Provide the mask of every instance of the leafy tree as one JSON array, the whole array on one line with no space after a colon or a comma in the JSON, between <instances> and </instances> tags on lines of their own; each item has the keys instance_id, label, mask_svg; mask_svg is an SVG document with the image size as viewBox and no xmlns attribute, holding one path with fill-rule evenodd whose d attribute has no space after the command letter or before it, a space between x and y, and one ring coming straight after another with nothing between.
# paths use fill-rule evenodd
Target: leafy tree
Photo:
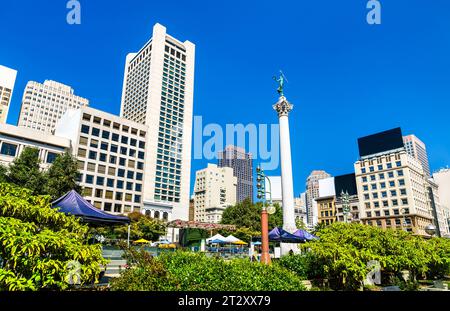
<instances>
[{"instance_id":1,"label":"leafy tree","mask_svg":"<svg viewBox=\"0 0 450 311\"><path fill-rule=\"evenodd\" d=\"M58 156L45 174L46 176L46 183L44 189L45 193L51 196L53 201L55 200L72 190L74 190L80 193L81 189L77 182L80 174L78 171L77 159L69 153L67 152Z\"/></svg>"},{"instance_id":2,"label":"leafy tree","mask_svg":"<svg viewBox=\"0 0 450 311\"><path fill-rule=\"evenodd\" d=\"M102 256L100 245L85 245L88 227L82 224L73 216L68 216L53 209L48 196L32 196L32 191L9 184L1 183L0 188L0 249L0 290L16 290L65 289L69 287L68 277L72 274L81 285L95 282L98 278L100 271L100 266L106 263Z\"/></svg>"},{"instance_id":3,"label":"leafy tree","mask_svg":"<svg viewBox=\"0 0 450 311\"><path fill-rule=\"evenodd\" d=\"M1 164L0 165L0 183L8 182L7 181L7 174L8 170L7 167Z\"/></svg>"},{"instance_id":4,"label":"leafy tree","mask_svg":"<svg viewBox=\"0 0 450 311\"><path fill-rule=\"evenodd\" d=\"M46 182L45 175L41 170L40 165L39 153L39 149L36 148L26 147L22 152L19 157L14 160L9 167L8 172L7 178L8 182L12 183L20 187L26 188L32 191L32 194L37 195L42 194Z\"/></svg>"},{"instance_id":5,"label":"leafy tree","mask_svg":"<svg viewBox=\"0 0 450 311\"><path fill-rule=\"evenodd\" d=\"M252 231L261 232L261 211L263 206L261 202L255 203L257 204L252 204L250 200L246 199L241 203L229 207L223 212L221 224L227 224L234 225L238 227L246 228ZM282 226L282 213L281 209L278 204L275 204L276 209L276 213L269 216L269 229L271 229L278 226Z\"/></svg>"},{"instance_id":6,"label":"leafy tree","mask_svg":"<svg viewBox=\"0 0 450 311\"><path fill-rule=\"evenodd\" d=\"M382 276L393 278L400 275L402 270L408 270L412 275L412 279L427 274L444 275L450 271L450 243L442 239L433 239L429 241L401 230L383 230L376 227L359 224L335 223L317 232L319 239L302 245L302 249L309 250L314 257L314 261L323 267L324 276L332 282L331 286L337 289L347 289L354 290L361 287L366 276L371 269L366 265L372 260L376 260L381 264ZM384 282L388 283L392 281L384 278Z\"/></svg>"},{"instance_id":7,"label":"leafy tree","mask_svg":"<svg viewBox=\"0 0 450 311\"><path fill-rule=\"evenodd\" d=\"M296 226L298 229L307 230L307 226L306 225L301 218L297 218L296 221Z\"/></svg>"}]
</instances>

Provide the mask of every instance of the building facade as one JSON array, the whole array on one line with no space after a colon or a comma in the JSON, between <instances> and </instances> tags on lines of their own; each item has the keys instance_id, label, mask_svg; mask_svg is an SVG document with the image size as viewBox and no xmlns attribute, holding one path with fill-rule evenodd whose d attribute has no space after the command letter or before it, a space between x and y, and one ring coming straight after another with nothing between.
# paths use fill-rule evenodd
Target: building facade
<instances>
[{"instance_id":1,"label":"building facade","mask_svg":"<svg viewBox=\"0 0 450 311\"><path fill-rule=\"evenodd\" d=\"M236 200L239 203L246 199L250 199L253 203L253 158L251 154L246 152L245 149L235 146L229 145L222 151L218 153L218 163L219 167L229 167L233 169L234 175L237 179L237 183Z\"/></svg>"},{"instance_id":2,"label":"building facade","mask_svg":"<svg viewBox=\"0 0 450 311\"><path fill-rule=\"evenodd\" d=\"M420 235L427 235L424 230L426 226L433 222L432 212L428 202L427 182L423 168L422 163L407 153L403 143L402 135L400 129L391 130L358 139L360 154L360 159L354 163L358 196L360 204L360 219L365 224L386 228L401 229Z\"/></svg>"},{"instance_id":3,"label":"building facade","mask_svg":"<svg viewBox=\"0 0 450 311\"><path fill-rule=\"evenodd\" d=\"M437 184L438 188L437 192L438 192L440 204L442 211L443 217L447 224L447 229L450 225L450 168L445 168L437 171L433 174L433 181ZM450 233L448 232L442 235L449 235Z\"/></svg>"},{"instance_id":4,"label":"building facade","mask_svg":"<svg viewBox=\"0 0 450 311\"><path fill-rule=\"evenodd\" d=\"M172 210L173 219L189 220L189 204L193 103L195 52L195 45L188 41L181 42L166 33L166 28L158 23L153 28L153 36L138 52L127 55L124 74L121 108L121 117L147 126L150 134L147 140L144 200L147 209L157 209L161 207Z\"/></svg>"},{"instance_id":5,"label":"building facade","mask_svg":"<svg viewBox=\"0 0 450 311\"><path fill-rule=\"evenodd\" d=\"M19 117L18 126L32 129L49 133L53 132L57 123L68 109L78 109L89 105L89 101L82 97L75 95L73 89L69 86L50 80L46 80L43 84L32 81L28 82L25 88L23 96L21 109Z\"/></svg>"},{"instance_id":6,"label":"building facade","mask_svg":"<svg viewBox=\"0 0 450 311\"><path fill-rule=\"evenodd\" d=\"M0 124L4 124L6 123L10 105L13 93L15 82L17 74L17 71L4 66L0 65Z\"/></svg>"},{"instance_id":7,"label":"building facade","mask_svg":"<svg viewBox=\"0 0 450 311\"><path fill-rule=\"evenodd\" d=\"M83 188L83 196L96 207L107 212L118 214L122 214L135 211L140 212L144 206L143 202L146 141L148 130L146 126L126 119L88 107L84 107L76 110L67 110L55 128L55 135L70 139L72 152L77 157L79 170L81 174L80 184ZM149 216L164 219L169 219L171 215L162 213L154 213Z\"/></svg>"},{"instance_id":8,"label":"building facade","mask_svg":"<svg viewBox=\"0 0 450 311\"><path fill-rule=\"evenodd\" d=\"M427 153L426 146L421 140L414 135L408 135L403 137L404 144L407 152L410 155L421 163L424 171L424 173L427 178L431 177L431 175L428 157Z\"/></svg>"},{"instance_id":9,"label":"building facade","mask_svg":"<svg viewBox=\"0 0 450 311\"><path fill-rule=\"evenodd\" d=\"M265 198L268 202L271 198L274 205L276 202L281 208L282 204L282 191L281 176L267 176L270 182L266 181L266 191Z\"/></svg>"},{"instance_id":10,"label":"building facade","mask_svg":"<svg viewBox=\"0 0 450 311\"><path fill-rule=\"evenodd\" d=\"M315 199L319 197L319 180L331 177L332 176L325 171L321 170L314 170L308 177L306 183L306 203L308 220L308 227L312 228L316 225L318 220L318 216L316 208Z\"/></svg>"},{"instance_id":11,"label":"building facade","mask_svg":"<svg viewBox=\"0 0 450 311\"><path fill-rule=\"evenodd\" d=\"M330 225L337 221L337 215L335 201L335 196L326 196L328 197L324 197L316 198L315 200L317 204L318 212L318 222L319 224Z\"/></svg>"},{"instance_id":12,"label":"building facade","mask_svg":"<svg viewBox=\"0 0 450 311\"><path fill-rule=\"evenodd\" d=\"M39 158L41 162L41 168L45 169L52 164L58 155L70 150L71 146L71 143L69 139L52 135L29 129L6 124L0 124L0 163L7 166L19 156L26 147L30 147L39 149Z\"/></svg>"},{"instance_id":13,"label":"building facade","mask_svg":"<svg viewBox=\"0 0 450 311\"><path fill-rule=\"evenodd\" d=\"M296 222L301 221L306 227L307 223L307 218L306 199L306 193L302 193L299 197L294 198L295 216Z\"/></svg>"},{"instance_id":14,"label":"building facade","mask_svg":"<svg viewBox=\"0 0 450 311\"><path fill-rule=\"evenodd\" d=\"M236 196L237 178L233 176L233 169L226 167L221 168L214 164L208 164L207 168L200 170L196 172L196 179L194 189L194 220L201 222L219 223L223 212L227 207L236 204Z\"/></svg>"}]
</instances>

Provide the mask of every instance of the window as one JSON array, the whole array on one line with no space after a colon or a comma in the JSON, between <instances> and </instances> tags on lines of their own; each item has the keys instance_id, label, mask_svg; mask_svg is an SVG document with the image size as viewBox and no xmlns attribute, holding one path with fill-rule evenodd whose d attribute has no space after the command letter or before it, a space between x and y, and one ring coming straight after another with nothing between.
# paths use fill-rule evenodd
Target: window
<instances>
[{"instance_id":1,"label":"window","mask_svg":"<svg viewBox=\"0 0 450 311\"><path fill-rule=\"evenodd\" d=\"M121 141L123 144L128 144L128 137L124 136L122 136Z\"/></svg>"},{"instance_id":2,"label":"window","mask_svg":"<svg viewBox=\"0 0 450 311\"><path fill-rule=\"evenodd\" d=\"M368 191L368 186L366 185L364 185L363 188L364 191Z\"/></svg>"},{"instance_id":3,"label":"window","mask_svg":"<svg viewBox=\"0 0 450 311\"><path fill-rule=\"evenodd\" d=\"M113 153L117 153L118 149L118 146L116 145L111 145L111 152Z\"/></svg>"},{"instance_id":4,"label":"window","mask_svg":"<svg viewBox=\"0 0 450 311\"><path fill-rule=\"evenodd\" d=\"M383 188L381 189L386 188L386 183L385 182L381 182L380 185L380 187Z\"/></svg>"},{"instance_id":5,"label":"window","mask_svg":"<svg viewBox=\"0 0 450 311\"><path fill-rule=\"evenodd\" d=\"M397 171L398 175L399 176L404 176L403 170L399 170Z\"/></svg>"},{"instance_id":6,"label":"window","mask_svg":"<svg viewBox=\"0 0 450 311\"><path fill-rule=\"evenodd\" d=\"M125 170L123 169L119 169L118 172L118 176L120 177L124 177L125 175Z\"/></svg>"},{"instance_id":7,"label":"window","mask_svg":"<svg viewBox=\"0 0 450 311\"><path fill-rule=\"evenodd\" d=\"M78 152L78 156L81 157L86 157L86 151L87 153L86 149L79 148Z\"/></svg>"},{"instance_id":8,"label":"window","mask_svg":"<svg viewBox=\"0 0 450 311\"><path fill-rule=\"evenodd\" d=\"M47 156L46 163L50 163L50 164L54 162L56 159L58 155L56 153L48 152Z\"/></svg>"},{"instance_id":9,"label":"window","mask_svg":"<svg viewBox=\"0 0 450 311\"><path fill-rule=\"evenodd\" d=\"M114 133L112 135L112 140L116 142L120 141L119 140L119 135Z\"/></svg>"},{"instance_id":10,"label":"window","mask_svg":"<svg viewBox=\"0 0 450 311\"><path fill-rule=\"evenodd\" d=\"M103 177L98 176L97 179L96 185L103 186L105 181L105 178Z\"/></svg>"},{"instance_id":11,"label":"window","mask_svg":"<svg viewBox=\"0 0 450 311\"><path fill-rule=\"evenodd\" d=\"M369 167L370 172L374 172L374 167L372 166Z\"/></svg>"},{"instance_id":12,"label":"window","mask_svg":"<svg viewBox=\"0 0 450 311\"><path fill-rule=\"evenodd\" d=\"M383 168L383 166L382 165L378 165L378 170L382 170Z\"/></svg>"},{"instance_id":13,"label":"window","mask_svg":"<svg viewBox=\"0 0 450 311\"><path fill-rule=\"evenodd\" d=\"M17 145L11 144L4 142L2 145L0 153L3 155L5 155L15 157L16 155L17 149Z\"/></svg>"},{"instance_id":14,"label":"window","mask_svg":"<svg viewBox=\"0 0 450 311\"><path fill-rule=\"evenodd\" d=\"M118 180L117 183L117 188L119 189L123 189L124 185L124 182L120 180Z\"/></svg>"},{"instance_id":15,"label":"window","mask_svg":"<svg viewBox=\"0 0 450 311\"><path fill-rule=\"evenodd\" d=\"M103 174L107 173L106 172L106 166L102 165L98 165L98 173Z\"/></svg>"},{"instance_id":16,"label":"window","mask_svg":"<svg viewBox=\"0 0 450 311\"><path fill-rule=\"evenodd\" d=\"M143 177L143 174L141 173L137 173L136 176L136 180L141 181L142 181Z\"/></svg>"},{"instance_id":17,"label":"window","mask_svg":"<svg viewBox=\"0 0 450 311\"><path fill-rule=\"evenodd\" d=\"M131 190L129 191L133 190L133 183L131 182L127 182L126 185L126 190Z\"/></svg>"},{"instance_id":18,"label":"window","mask_svg":"<svg viewBox=\"0 0 450 311\"><path fill-rule=\"evenodd\" d=\"M385 174L384 173L380 173L379 176L380 179L385 179Z\"/></svg>"},{"instance_id":19,"label":"window","mask_svg":"<svg viewBox=\"0 0 450 311\"><path fill-rule=\"evenodd\" d=\"M140 184L135 184L135 191L140 192L142 191L142 185Z\"/></svg>"},{"instance_id":20,"label":"window","mask_svg":"<svg viewBox=\"0 0 450 311\"><path fill-rule=\"evenodd\" d=\"M112 203L109 203L105 202L104 207L104 211L109 212L113 211L112 210Z\"/></svg>"},{"instance_id":21,"label":"window","mask_svg":"<svg viewBox=\"0 0 450 311\"><path fill-rule=\"evenodd\" d=\"M92 128L92 135L98 137L99 137L100 133L100 129L96 128Z\"/></svg>"},{"instance_id":22,"label":"window","mask_svg":"<svg viewBox=\"0 0 450 311\"><path fill-rule=\"evenodd\" d=\"M120 150L122 151L120 151L122 155L126 155L127 153L127 148L125 147L121 147Z\"/></svg>"},{"instance_id":23,"label":"window","mask_svg":"<svg viewBox=\"0 0 450 311\"><path fill-rule=\"evenodd\" d=\"M389 178L393 178L394 177L394 173L393 172L389 172L388 174Z\"/></svg>"},{"instance_id":24,"label":"window","mask_svg":"<svg viewBox=\"0 0 450 311\"><path fill-rule=\"evenodd\" d=\"M97 152L93 151L89 151L89 159L96 160L97 158Z\"/></svg>"},{"instance_id":25,"label":"window","mask_svg":"<svg viewBox=\"0 0 450 311\"><path fill-rule=\"evenodd\" d=\"M105 162L107 161L107 155L105 153L101 153L100 156L100 161Z\"/></svg>"},{"instance_id":26,"label":"window","mask_svg":"<svg viewBox=\"0 0 450 311\"><path fill-rule=\"evenodd\" d=\"M105 151L109 150L108 149L108 143L106 143L102 142L101 145L101 149Z\"/></svg>"},{"instance_id":27,"label":"window","mask_svg":"<svg viewBox=\"0 0 450 311\"><path fill-rule=\"evenodd\" d=\"M392 200L393 207L394 206L398 206L398 201L399 200L396 199Z\"/></svg>"},{"instance_id":28,"label":"window","mask_svg":"<svg viewBox=\"0 0 450 311\"><path fill-rule=\"evenodd\" d=\"M81 130L81 132L85 134L89 134L90 127L86 125L82 125Z\"/></svg>"},{"instance_id":29,"label":"window","mask_svg":"<svg viewBox=\"0 0 450 311\"><path fill-rule=\"evenodd\" d=\"M365 176L363 177L362 178L362 182L367 182L367 177Z\"/></svg>"},{"instance_id":30,"label":"window","mask_svg":"<svg viewBox=\"0 0 450 311\"><path fill-rule=\"evenodd\" d=\"M110 132L105 130L103 130L102 133L102 138L107 139L111 138L110 137Z\"/></svg>"},{"instance_id":31,"label":"window","mask_svg":"<svg viewBox=\"0 0 450 311\"><path fill-rule=\"evenodd\" d=\"M390 187L394 187L395 186L395 182L394 181L390 181L389 183Z\"/></svg>"},{"instance_id":32,"label":"window","mask_svg":"<svg viewBox=\"0 0 450 311\"><path fill-rule=\"evenodd\" d=\"M402 203L403 205L407 205L408 203L408 199L404 198L403 200L402 198Z\"/></svg>"},{"instance_id":33,"label":"window","mask_svg":"<svg viewBox=\"0 0 450 311\"><path fill-rule=\"evenodd\" d=\"M88 184L93 184L93 182L94 176L90 175L86 175L86 180L84 181Z\"/></svg>"},{"instance_id":34,"label":"window","mask_svg":"<svg viewBox=\"0 0 450 311\"><path fill-rule=\"evenodd\" d=\"M87 146L88 142L88 138L81 136L80 135L80 139L79 144L82 145Z\"/></svg>"},{"instance_id":35,"label":"window","mask_svg":"<svg viewBox=\"0 0 450 311\"><path fill-rule=\"evenodd\" d=\"M375 175L371 175L370 177L371 181L375 181L376 179Z\"/></svg>"},{"instance_id":36,"label":"window","mask_svg":"<svg viewBox=\"0 0 450 311\"><path fill-rule=\"evenodd\" d=\"M400 194L402 195L406 195L406 189L400 189Z\"/></svg>"},{"instance_id":37,"label":"window","mask_svg":"<svg viewBox=\"0 0 450 311\"><path fill-rule=\"evenodd\" d=\"M130 139L130 145L134 147L137 145L137 140L135 139Z\"/></svg>"},{"instance_id":38,"label":"window","mask_svg":"<svg viewBox=\"0 0 450 311\"><path fill-rule=\"evenodd\" d=\"M95 197L100 198L104 197L103 196L103 190L99 189L96 189L95 192Z\"/></svg>"},{"instance_id":39,"label":"window","mask_svg":"<svg viewBox=\"0 0 450 311\"><path fill-rule=\"evenodd\" d=\"M105 194L105 199L111 199L112 201L113 197L113 191L106 191Z\"/></svg>"},{"instance_id":40,"label":"window","mask_svg":"<svg viewBox=\"0 0 450 311\"><path fill-rule=\"evenodd\" d=\"M134 179L134 172L132 171L128 171L127 174L127 178L130 179Z\"/></svg>"},{"instance_id":41,"label":"window","mask_svg":"<svg viewBox=\"0 0 450 311\"><path fill-rule=\"evenodd\" d=\"M107 187L114 187L114 179L112 179L108 178L107 181Z\"/></svg>"},{"instance_id":42,"label":"window","mask_svg":"<svg viewBox=\"0 0 450 311\"><path fill-rule=\"evenodd\" d=\"M137 169L142 170L144 169L144 163L142 162L138 162L137 165Z\"/></svg>"},{"instance_id":43,"label":"window","mask_svg":"<svg viewBox=\"0 0 450 311\"><path fill-rule=\"evenodd\" d=\"M372 190L376 190L377 189L377 185L375 184L371 184L371 188Z\"/></svg>"},{"instance_id":44,"label":"window","mask_svg":"<svg viewBox=\"0 0 450 311\"><path fill-rule=\"evenodd\" d=\"M404 179L400 179L399 181L399 185L402 186L406 185L405 184L405 180Z\"/></svg>"},{"instance_id":45,"label":"window","mask_svg":"<svg viewBox=\"0 0 450 311\"><path fill-rule=\"evenodd\" d=\"M366 173L366 169L365 168L361 168L361 171L363 174Z\"/></svg>"},{"instance_id":46,"label":"window","mask_svg":"<svg viewBox=\"0 0 450 311\"><path fill-rule=\"evenodd\" d=\"M396 190L391 190L391 196L397 196L397 194Z\"/></svg>"},{"instance_id":47,"label":"window","mask_svg":"<svg viewBox=\"0 0 450 311\"><path fill-rule=\"evenodd\" d=\"M124 166L126 165L126 159L124 158L120 158L119 161L119 165Z\"/></svg>"},{"instance_id":48,"label":"window","mask_svg":"<svg viewBox=\"0 0 450 311\"><path fill-rule=\"evenodd\" d=\"M145 142L143 141L139 141L139 148L144 149L145 149Z\"/></svg>"},{"instance_id":49,"label":"window","mask_svg":"<svg viewBox=\"0 0 450 311\"><path fill-rule=\"evenodd\" d=\"M399 167L401 166L401 161L396 161L396 166Z\"/></svg>"},{"instance_id":50,"label":"window","mask_svg":"<svg viewBox=\"0 0 450 311\"><path fill-rule=\"evenodd\" d=\"M138 158L140 159L144 159L144 152L140 151L138 153Z\"/></svg>"},{"instance_id":51,"label":"window","mask_svg":"<svg viewBox=\"0 0 450 311\"><path fill-rule=\"evenodd\" d=\"M387 192L386 191L382 191L381 194L382 197L385 198L387 197Z\"/></svg>"}]
</instances>

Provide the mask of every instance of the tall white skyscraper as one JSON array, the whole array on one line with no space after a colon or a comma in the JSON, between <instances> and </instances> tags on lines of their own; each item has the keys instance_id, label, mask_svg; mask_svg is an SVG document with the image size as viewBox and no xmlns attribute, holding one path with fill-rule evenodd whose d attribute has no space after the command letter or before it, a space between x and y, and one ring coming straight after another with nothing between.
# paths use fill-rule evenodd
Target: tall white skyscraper
<instances>
[{"instance_id":1,"label":"tall white skyscraper","mask_svg":"<svg viewBox=\"0 0 450 311\"><path fill-rule=\"evenodd\" d=\"M82 97L75 95L73 89L69 86L50 80L46 80L43 84L32 81L28 82L24 91L21 110L19 118L18 126L34 129L40 131L51 133L59 120L68 109L78 109L89 105L89 101Z\"/></svg>"},{"instance_id":2,"label":"tall white skyscraper","mask_svg":"<svg viewBox=\"0 0 450 311\"><path fill-rule=\"evenodd\" d=\"M431 176L430 168L429 164L428 157L426 149L426 145L418 138L414 135L403 136L403 139L404 143L407 153L416 159L421 162L426 178L432 177Z\"/></svg>"},{"instance_id":3,"label":"tall white skyscraper","mask_svg":"<svg viewBox=\"0 0 450 311\"><path fill-rule=\"evenodd\" d=\"M317 220L317 213L315 207L313 206L315 203L314 199L319 198L319 180L331 177L332 176L325 171L321 170L314 170L308 177L306 183L306 203L308 219L308 226L312 228L317 223L316 218Z\"/></svg>"},{"instance_id":4,"label":"tall white skyscraper","mask_svg":"<svg viewBox=\"0 0 450 311\"><path fill-rule=\"evenodd\" d=\"M138 52L127 55L126 60L122 95L121 116L125 118L148 126L144 191L144 209L150 209L163 206L172 210L172 219L188 220L189 204L193 102L195 54L195 45L188 41L182 42L167 34L165 27L159 24L154 24L152 37Z\"/></svg>"},{"instance_id":5,"label":"tall white skyscraper","mask_svg":"<svg viewBox=\"0 0 450 311\"><path fill-rule=\"evenodd\" d=\"M0 124L6 123L9 109L13 92L14 87L17 74L17 71L4 66L0 66Z\"/></svg>"}]
</instances>

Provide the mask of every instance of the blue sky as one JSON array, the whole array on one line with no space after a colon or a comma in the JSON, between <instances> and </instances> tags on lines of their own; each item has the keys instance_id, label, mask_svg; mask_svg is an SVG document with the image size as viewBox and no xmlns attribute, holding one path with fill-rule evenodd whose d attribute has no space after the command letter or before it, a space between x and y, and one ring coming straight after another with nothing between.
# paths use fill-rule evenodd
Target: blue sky
<instances>
[{"instance_id":1,"label":"blue sky","mask_svg":"<svg viewBox=\"0 0 450 311\"><path fill-rule=\"evenodd\" d=\"M4 1L0 13L0 64L19 70L8 123L16 124L23 90L27 81L51 79L71 85L78 95L89 98L92 107L119 114L125 54L138 50L151 36L152 26L157 22L166 26L170 34L183 41L187 39L195 43L197 48L194 106L194 114L203 116L204 123L268 123L277 123L276 115L270 106L276 101L275 82L270 78L282 68L289 80L285 92L295 107L290 117L295 194L303 192L306 176L314 169L324 169L334 175L352 172L357 155L357 137L400 126L405 134L414 133L426 143L432 170L450 164L450 56L450 2L443 0L426 1L412 0L382 0L382 25L366 24L366 0L338 1L165 1L130 0L126 1L80 0L82 8L82 24L74 26L66 23L66 0L25 1ZM206 165L206 161L194 160L192 172Z\"/></svg>"}]
</instances>

